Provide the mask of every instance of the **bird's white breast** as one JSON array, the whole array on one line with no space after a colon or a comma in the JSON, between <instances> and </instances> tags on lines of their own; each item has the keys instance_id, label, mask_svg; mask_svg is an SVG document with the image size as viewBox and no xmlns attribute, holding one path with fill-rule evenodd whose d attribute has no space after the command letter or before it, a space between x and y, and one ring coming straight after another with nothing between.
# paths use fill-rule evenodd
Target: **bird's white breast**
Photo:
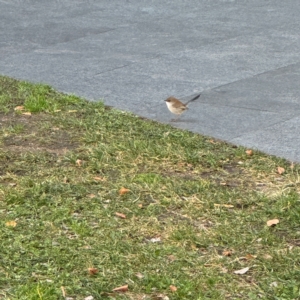
<instances>
[{"instance_id":1,"label":"bird's white breast","mask_svg":"<svg viewBox=\"0 0 300 300\"><path fill-rule=\"evenodd\" d=\"M182 112L177 108L173 107L173 104L169 102L166 102L168 108L172 113L176 114L180 114Z\"/></svg>"}]
</instances>

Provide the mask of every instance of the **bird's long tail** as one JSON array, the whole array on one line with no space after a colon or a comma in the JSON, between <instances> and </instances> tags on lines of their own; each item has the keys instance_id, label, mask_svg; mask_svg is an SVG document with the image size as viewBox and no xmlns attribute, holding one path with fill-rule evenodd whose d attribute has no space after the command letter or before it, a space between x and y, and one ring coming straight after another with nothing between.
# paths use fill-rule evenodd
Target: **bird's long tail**
<instances>
[{"instance_id":1,"label":"bird's long tail","mask_svg":"<svg viewBox=\"0 0 300 300\"><path fill-rule=\"evenodd\" d=\"M186 105L191 102L196 100L202 95L200 94L199 94L184 104Z\"/></svg>"}]
</instances>

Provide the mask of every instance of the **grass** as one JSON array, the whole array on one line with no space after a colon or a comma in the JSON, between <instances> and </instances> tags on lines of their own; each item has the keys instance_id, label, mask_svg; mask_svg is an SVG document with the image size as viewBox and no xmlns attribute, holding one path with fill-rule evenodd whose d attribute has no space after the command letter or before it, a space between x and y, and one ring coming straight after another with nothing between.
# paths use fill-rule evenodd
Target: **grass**
<instances>
[{"instance_id":1,"label":"grass","mask_svg":"<svg viewBox=\"0 0 300 300\"><path fill-rule=\"evenodd\" d=\"M95 299L194 299L300 299L300 253L299 165L254 151L252 156L245 153L246 149L140 118L134 115L106 107L100 102L92 103L71 95L64 95L45 85L35 85L0 76L0 299L84 299L90 295ZM268 227L265 222L275 218L280 219L276 227ZM128 292L118 293L111 290L128 284ZM233 272L249 266L249 271L241 276ZM284 174L278 174L277 167L285 168Z\"/></svg>"}]
</instances>

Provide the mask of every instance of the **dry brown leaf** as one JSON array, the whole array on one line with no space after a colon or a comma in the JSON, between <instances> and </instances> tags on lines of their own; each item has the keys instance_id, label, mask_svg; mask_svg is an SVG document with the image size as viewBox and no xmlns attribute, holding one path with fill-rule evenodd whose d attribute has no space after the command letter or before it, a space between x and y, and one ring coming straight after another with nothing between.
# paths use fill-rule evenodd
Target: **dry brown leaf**
<instances>
[{"instance_id":1,"label":"dry brown leaf","mask_svg":"<svg viewBox=\"0 0 300 300\"><path fill-rule=\"evenodd\" d=\"M267 226L272 227L279 223L279 220L277 219L271 219L273 220L268 220L267 222Z\"/></svg>"},{"instance_id":2,"label":"dry brown leaf","mask_svg":"<svg viewBox=\"0 0 300 300\"><path fill-rule=\"evenodd\" d=\"M247 254L245 257L245 259L250 260L254 259L258 256L250 255L252 254Z\"/></svg>"},{"instance_id":3,"label":"dry brown leaf","mask_svg":"<svg viewBox=\"0 0 300 300\"><path fill-rule=\"evenodd\" d=\"M123 195L129 192L130 190L126 188L122 187L119 191L119 194L122 195Z\"/></svg>"},{"instance_id":4,"label":"dry brown leaf","mask_svg":"<svg viewBox=\"0 0 300 300\"><path fill-rule=\"evenodd\" d=\"M143 204L138 204L139 209L140 208L143 208Z\"/></svg>"},{"instance_id":5,"label":"dry brown leaf","mask_svg":"<svg viewBox=\"0 0 300 300\"><path fill-rule=\"evenodd\" d=\"M242 275L248 272L249 271L249 267L247 267L236 271L234 271L234 274Z\"/></svg>"},{"instance_id":6,"label":"dry brown leaf","mask_svg":"<svg viewBox=\"0 0 300 300\"><path fill-rule=\"evenodd\" d=\"M93 180L99 181L103 181L107 180L103 177L97 176L93 178L95 179Z\"/></svg>"},{"instance_id":7,"label":"dry brown leaf","mask_svg":"<svg viewBox=\"0 0 300 300\"><path fill-rule=\"evenodd\" d=\"M232 251L230 250L224 250L222 254L224 255L222 256L231 256L232 255Z\"/></svg>"},{"instance_id":8,"label":"dry brown leaf","mask_svg":"<svg viewBox=\"0 0 300 300\"><path fill-rule=\"evenodd\" d=\"M126 215L125 214L116 212L115 215L120 218L125 219L126 219Z\"/></svg>"},{"instance_id":9,"label":"dry brown leaf","mask_svg":"<svg viewBox=\"0 0 300 300\"><path fill-rule=\"evenodd\" d=\"M125 286L121 286L113 289L114 292L127 292L128 290L128 285L123 285Z\"/></svg>"},{"instance_id":10,"label":"dry brown leaf","mask_svg":"<svg viewBox=\"0 0 300 300\"><path fill-rule=\"evenodd\" d=\"M97 268L91 267L92 268L88 268L88 273L91 275L95 275L99 272Z\"/></svg>"},{"instance_id":11,"label":"dry brown leaf","mask_svg":"<svg viewBox=\"0 0 300 300\"><path fill-rule=\"evenodd\" d=\"M169 287L172 292L176 292L177 291L177 287L173 285L170 285Z\"/></svg>"},{"instance_id":12,"label":"dry brown leaf","mask_svg":"<svg viewBox=\"0 0 300 300\"><path fill-rule=\"evenodd\" d=\"M248 156L252 156L253 154L253 150L249 149L245 151Z\"/></svg>"},{"instance_id":13,"label":"dry brown leaf","mask_svg":"<svg viewBox=\"0 0 300 300\"><path fill-rule=\"evenodd\" d=\"M212 144L216 144L216 142L212 139L211 139L208 141Z\"/></svg>"},{"instance_id":14,"label":"dry brown leaf","mask_svg":"<svg viewBox=\"0 0 300 300\"><path fill-rule=\"evenodd\" d=\"M91 198L91 199L96 197L96 195L94 194L88 194L87 197Z\"/></svg>"},{"instance_id":15,"label":"dry brown leaf","mask_svg":"<svg viewBox=\"0 0 300 300\"><path fill-rule=\"evenodd\" d=\"M278 174L281 175L285 172L285 169L282 167L278 167L277 170Z\"/></svg>"},{"instance_id":16,"label":"dry brown leaf","mask_svg":"<svg viewBox=\"0 0 300 300\"><path fill-rule=\"evenodd\" d=\"M76 161L76 165L80 167L82 166L82 160L78 159Z\"/></svg>"},{"instance_id":17,"label":"dry brown leaf","mask_svg":"<svg viewBox=\"0 0 300 300\"><path fill-rule=\"evenodd\" d=\"M13 221L8 221L4 224L8 227L16 227L17 224L16 221L12 220Z\"/></svg>"},{"instance_id":18,"label":"dry brown leaf","mask_svg":"<svg viewBox=\"0 0 300 300\"><path fill-rule=\"evenodd\" d=\"M23 113L22 114L22 115L31 116L31 112L25 112Z\"/></svg>"},{"instance_id":19,"label":"dry brown leaf","mask_svg":"<svg viewBox=\"0 0 300 300\"><path fill-rule=\"evenodd\" d=\"M23 111L25 109L24 106L17 106L13 109L16 111Z\"/></svg>"}]
</instances>

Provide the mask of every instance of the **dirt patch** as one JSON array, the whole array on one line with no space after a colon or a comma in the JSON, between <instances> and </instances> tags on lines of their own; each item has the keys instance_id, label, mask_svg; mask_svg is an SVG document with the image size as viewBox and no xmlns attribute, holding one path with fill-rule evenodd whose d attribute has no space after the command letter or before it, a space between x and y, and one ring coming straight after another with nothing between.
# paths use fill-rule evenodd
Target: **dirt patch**
<instances>
[{"instance_id":1,"label":"dirt patch","mask_svg":"<svg viewBox=\"0 0 300 300\"><path fill-rule=\"evenodd\" d=\"M69 150L75 149L77 145L72 138L69 133L58 126L56 127L50 126L48 127L44 125L50 122L51 116L44 114L26 116L13 113L8 114L0 114L0 123L3 134L2 141L2 148L8 151L17 152L36 152L45 151L50 153L54 153L58 155L64 155ZM15 127L21 128L19 132L15 132L10 128L17 128Z\"/></svg>"}]
</instances>

